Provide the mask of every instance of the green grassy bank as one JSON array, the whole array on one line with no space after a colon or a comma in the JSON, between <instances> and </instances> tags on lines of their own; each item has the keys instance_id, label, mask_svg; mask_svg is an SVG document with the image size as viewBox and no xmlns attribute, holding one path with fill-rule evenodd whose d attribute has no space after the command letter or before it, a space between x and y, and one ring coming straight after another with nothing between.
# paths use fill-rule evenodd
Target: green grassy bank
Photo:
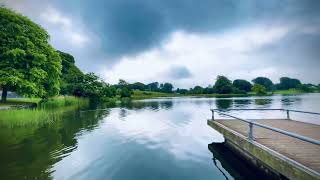
<instances>
[{"instance_id":1,"label":"green grassy bank","mask_svg":"<svg viewBox=\"0 0 320 180\"><path fill-rule=\"evenodd\" d=\"M166 97L241 97L250 96L254 94L186 94L168 93L157 92L147 91L142 91L136 90L134 91L133 92L132 99L137 100L148 99Z\"/></svg>"},{"instance_id":2,"label":"green grassy bank","mask_svg":"<svg viewBox=\"0 0 320 180\"><path fill-rule=\"evenodd\" d=\"M292 95L305 93L300 90L296 89L290 89L288 90L277 90L273 92L273 94L288 95Z\"/></svg>"},{"instance_id":3,"label":"green grassy bank","mask_svg":"<svg viewBox=\"0 0 320 180\"><path fill-rule=\"evenodd\" d=\"M156 92L148 91L144 91L137 90L133 91L132 99L136 100L149 99L155 98L172 97L216 97L220 98L229 97L241 97L254 96L258 96L257 94L253 92L249 92L246 94L186 94L168 93ZM269 92L266 94L267 96L272 95L293 95L305 93L305 92L302 91L297 89L291 89L287 90L278 90L271 92Z\"/></svg>"},{"instance_id":4,"label":"green grassy bank","mask_svg":"<svg viewBox=\"0 0 320 180\"><path fill-rule=\"evenodd\" d=\"M53 122L60 118L64 112L72 110L89 105L89 100L84 98L80 98L71 96L60 96L58 97L50 98L46 100L42 100L37 98L20 98L10 99L5 103L1 103L2 106L15 105L36 105L36 108L12 109L0 110L0 126L10 127L33 126L40 125Z\"/></svg>"}]
</instances>

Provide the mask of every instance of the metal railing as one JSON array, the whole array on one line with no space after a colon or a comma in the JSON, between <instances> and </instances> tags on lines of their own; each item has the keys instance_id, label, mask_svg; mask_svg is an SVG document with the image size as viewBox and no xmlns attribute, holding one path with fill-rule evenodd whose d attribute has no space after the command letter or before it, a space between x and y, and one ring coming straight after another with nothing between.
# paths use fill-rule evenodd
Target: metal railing
<instances>
[{"instance_id":1,"label":"metal railing","mask_svg":"<svg viewBox=\"0 0 320 180\"><path fill-rule=\"evenodd\" d=\"M248 139L251 141L254 141L253 130L253 125L260 127L289 136L295 138L308 142L313 144L320 145L320 141L294 133L290 132L277 128L255 122L251 121L253 120L244 119L225 113L224 112L224 111L229 110L238 110L242 111L242 110L269 111L277 110L282 111L286 111L287 115L287 119L290 119L290 112L306 113L309 114L320 115L320 113L303 111L294 110L286 109L211 109L212 113L212 119L214 122L214 114L215 112L235 119L243 121L249 123Z\"/></svg>"}]
</instances>

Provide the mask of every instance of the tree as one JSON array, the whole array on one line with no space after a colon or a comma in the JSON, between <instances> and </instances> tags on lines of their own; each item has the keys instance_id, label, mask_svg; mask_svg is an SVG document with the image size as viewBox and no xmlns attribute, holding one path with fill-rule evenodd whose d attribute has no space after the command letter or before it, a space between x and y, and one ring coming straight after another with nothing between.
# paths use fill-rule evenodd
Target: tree
<instances>
[{"instance_id":1,"label":"tree","mask_svg":"<svg viewBox=\"0 0 320 180\"><path fill-rule=\"evenodd\" d=\"M267 94L266 89L263 85L257 84L256 84L252 87L252 91L253 91L258 95L263 95Z\"/></svg>"},{"instance_id":2,"label":"tree","mask_svg":"<svg viewBox=\"0 0 320 180\"><path fill-rule=\"evenodd\" d=\"M204 88L200 86L196 86L192 89L190 89L190 93L193 94L202 94L204 90Z\"/></svg>"},{"instance_id":3,"label":"tree","mask_svg":"<svg viewBox=\"0 0 320 180\"><path fill-rule=\"evenodd\" d=\"M151 83L147 85L147 89L150 91L158 91L159 89L159 83L158 82L154 82L152 83Z\"/></svg>"},{"instance_id":4,"label":"tree","mask_svg":"<svg viewBox=\"0 0 320 180\"><path fill-rule=\"evenodd\" d=\"M44 98L56 95L59 93L60 84L59 83L61 71L61 60L58 53L48 44L49 37L48 33L41 27L30 20L28 18L3 7L0 7L0 86L2 90L2 101L6 101L7 95L7 91L14 91L19 94L25 96L34 96Z\"/></svg>"},{"instance_id":5,"label":"tree","mask_svg":"<svg viewBox=\"0 0 320 180\"><path fill-rule=\"evenodd\" d=\"M227 77L223 76L217 76L217 81L215 82L214 89L215 89L217 93L222 94L228 94L233 92L233 86L231 82Z\"/></svg>"},{"instance_id":6,"label":"tree","mask_svg":"<svg viewBox=\"0 0 320 180\"><path fill-rule=\"evenodd\" d=\"M183 89L177 88L176 93L181 94L185 94L189 91L187 89Z\"/></svg>"},{"instance_id":7,"label":"tree","mask_svg":"<svg viewBox=\"0 0 320 180\"><path fill-rule=\"evenodd\" d=\"M142 91L148 88L147 87L145 84L144 84L140 82L136 82L132 84L130 84L130 88L133 89L139 90Z\"/></svg>"},{"instance_id":8,"label":"tree","mask_svg":"<svg viewBox=\"0 0 320 180\"><path fill-rule=\"evenodd\" d=\"M278 89L285 90L287 90L293 88L298 88L301 84L300 80L287 77L281 77L280 80L280 82L278 86Z\"/></svg>"},{"instance_id":9,"label":"tree","mask_svg":"<svg viewBox=\"0 0 320 180\"><path fill-rule=\"evenodd\" d=\"M160 90L163 92L167 93L171 93L173 89L173 85L170 83L165 83L160 85Z\"/></svg>"},{"instance_id":10,"label":"tree","mask_svg":"<svg viewBox=\"0 0 320 180\"><path fill-rule=\"evenodd\" d=\"M59 54L62 61L62 71L60 86L60 94L67 95L83 96L79 93L79 89L77 89L79 86L79 84L83 83L85 74L75 65L75 61L73 56L67 53L61 52L62 51L57 51Z\"/></svg>"},{"instance_id":11,"label":"tree","mask_svg":"<svg viewBox=\"0 0 320 180\"><path fill-rule=\"evenodd\" d=\"M273 83L269 78L263 77L258 77L256 78L251 81L255 84L258 84L263 86L269 91L271 91L273 88Z\"/></svg>"},{"instance_id":12,"label":"tree","mask_svg":"<svg viewBox=\"0 0 320 180\"><path fill-rule=\"evenodd\" d=\"M233 85L234 87L239 89L239 90L247 92L251 91L252 86L251 83L245 80L241 79L238 79L233 81Z\"/></svg>"},{"instance_id":13,"label":"tree","mask_svg":"<svg viewBox=\"0 0 320 180\"><path fill-rule=\"evenodd\" d=\"M302 91L303 92L304 92L308 93L313 91L312 88L312 86L308 84L300 84L298 87L298 89Z\"/></svg>"},{"instance_id":14,"label":"tree","mask_svg":"<svg viewBox=\"0 0 320 180\"><path fill-rule=\"evenodd\" d=\"M129 82L128 84L125 80L120 79L118 84L119 90L118 88L118 93L120 96L121 97L131 97L132 93L132 91L129 86Z\"/></svg>"}]
</instances>

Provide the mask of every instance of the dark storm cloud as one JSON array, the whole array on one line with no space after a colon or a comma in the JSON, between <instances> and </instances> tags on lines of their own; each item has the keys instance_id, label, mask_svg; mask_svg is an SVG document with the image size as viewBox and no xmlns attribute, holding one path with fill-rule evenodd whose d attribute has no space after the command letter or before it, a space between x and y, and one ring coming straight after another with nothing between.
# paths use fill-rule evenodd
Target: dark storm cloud
<instances>
[{"instance_id":1,"label":"dark storm cloud","mask_svg":"<svg viewBox=\"0 0 320 180\"><path fill-rule=\"evenodd\" d=\"M319 79L318 68L320 64L319 55L320 43L320 0L270 0L264 1L246 0L112 0L1 0L6 5L26 15L47 29L51 36L51 42L55 48L68 52L75 56L77 64L82 70L98 72L107 69L112 70L114 65L125 59L135 61L146 57L139 55L165 47L166 43L172 41L172 34L177 31L198 36L219 37L231 33L232 38L237 39L242 34L232 34L233 31L244 29L254 29L258 26L263 34L273 27L289 29L279 40L271 39L268 43L255 47L250 47L247 52L247 59L251 62L243 65L244 69L255 69L261 66L266 67L279 67L289 69L298 75L307 72L300 76L318 83ZM198 74L192 65L183 63L176 69L174 61L168 69L176 71L165 78L175 79L196 78ZM57 11L60 16L60 23L54 22L57 14L50 16L45 20L41 18L50 8ZM81 37L88 38L88 42L83 43L83 46L77 46L76 42L81 41ZM67 20L71 21L71 27L64 28L62 24ZM169 58L160 54L158 58L164 61ZM200 55L199 64L204 59L212 58ZM230 44L227 54L234 54ZM122 73L119 69L119 76L129 70L125 68ZM179 53L170 51L169 57ZM236 62L239 57L229 57ZM185 66L192 68L193 75ZM186 51L184 59L190 55ZM258 40L263 36L259 36L253 39ZM226 62L221 61L221 66ZM235 48L241 48L234 44ZM152 57L147 60L153 61ZM240 43L240 46L247 46Z\"/></svg>"},{"instance_id":2,"label":"dark storm cloud","mask_svg":"<svg viewBox=\"0 0 320 180\"><path fill-rule=\"evenodd\" d=\"M113 57L132 54L147 50L158 45L166 39L171 32L178 29L189 32L204 33L217 32L225 30L229 28L242 26L259 21L273 22L294 21L315 21L316 17L319 17L319 8L320 1L313 1L309 0L299 1L280 0L260 1L246 0L242 1L234 0L219 0L215 1L211 0L163 0L159 1L143 0L98 0L94 1L80 0L74 1L54 1L59 8L68 13L75 16L80 16L88 27L101 37L103 49L107 54Z\"/></svg>"},{"instance_id":3,"label":"dark storm cloud","mask_svg":"<svg viewBox=\"0 0 320 180\"><path fill-rule=\"evenodd\" d=\"M180 79L184 79L192 77L192 73L189 70L189 69L183 66L174 66L169 69L169 70L164 73L163 74L169 78L172 79L176 79L176 80Z\"/></svg>"}]
</instances>

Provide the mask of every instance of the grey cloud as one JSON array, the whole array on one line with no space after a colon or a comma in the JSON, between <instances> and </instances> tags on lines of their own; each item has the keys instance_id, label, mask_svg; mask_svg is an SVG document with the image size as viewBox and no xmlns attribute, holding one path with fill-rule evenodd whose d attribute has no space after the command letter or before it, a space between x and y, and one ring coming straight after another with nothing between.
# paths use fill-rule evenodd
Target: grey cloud
<instances>
[{"instance_id":1,"label":"grey cloud","mask_svg":"<svg viewBox=\"0 0 320 180\"><path fill-rule=\"evenodd\" d=\"M78 64L83 69L92 71L96 71L100 67L111 67L123 56L131 56L160 46L169 36L173 31L182 30L188 33L203 33L210 34L219 33L242 27L258 24L262 24L270 26L282 24L297 24L299 28L320 24L320 1L316 0L271 0L265 1L245 0L241 1L237 0L163 0L159 1L143 0L96 0L92 1L84 0L30 0L26 1L2 0L5 4L18 10L22 10L24 14L36 20L44 9L49 6L55 8L74 21L79 21L83 23L81 28L93 34L97 37L96 41L88 47L80 49L73 47L67 46L62 38L53 40L56 48L70 52L76 57ZM319 60L320 38L319 34L304 34L291 32L285 37L277 42L261 48L253 53L262 54L269 58L266 63L275 64L281 66L299 66L306 69L312 67L319 67ZM184 67L173 67L173 71L168 72L171 78L179 79L192 76L188 69ZM50 29L53 27L48 27L49 32L59 32L59 29Z\"/></svg>"},{"instance_id":2,"label":"grey cloud","mask_svg":"<svg viewBox=\"0 0 320 180\"><path fill-rule=\"evenodd\" d=\"M189 70L189 69L183 66L174 66L170 68L165 72L162 74L168 78L176 80L189 78L192 77L192 73Z\"/></svg>"},{"instance_id":3,"label":"grey cloud","mask_svg":"<svg viewBox=\"0 0 320 180\"><path fill-rule=\"evenodd\" d=\"M211 33L223 31L227 29L241 26L260 21L265 21L271 23L289 21L314 21L320 14L318 10L320 6L319 1L306 0L302 1L296 0L280 0L261 1L245 0L241 1L235 0L163 0L159 1L141 0L98 0L94 1L80 0L72 0L68 1L62 0L56 0L51 2L56 7L70 15L83 20L87 27L94 32L101 38L102 44L102 50L109 57L116 57L135 54L149 49L159 45L167 38L170 33L178 29L191 32L202 33Z\"/></svg>"}]
</instances>

